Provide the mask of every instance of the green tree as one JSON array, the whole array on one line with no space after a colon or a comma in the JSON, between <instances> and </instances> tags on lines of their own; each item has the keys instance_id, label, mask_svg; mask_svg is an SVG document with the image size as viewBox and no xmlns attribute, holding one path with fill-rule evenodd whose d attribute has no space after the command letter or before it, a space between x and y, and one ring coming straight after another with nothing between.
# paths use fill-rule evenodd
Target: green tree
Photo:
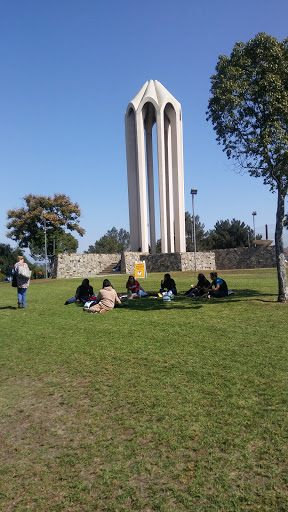
<instances>
[{"instance_id":1,"label":"green tree","mask_svg":"<svg viewBox=\"0 0 288 512\"><path fill-rule=\"evenodd\" d=\"M192 242L193 236L192 237L193 229L193 217L187 210L185 213L185 221L186 243L186 252L194 252L194 242ZM205 225L201 223L198 215L195 215L195 223L196 245L197 251L201 251L201 250L205 249Z\"/></svg>"},{"instance_id":2,"label":"green tree","mask_svg":"<svg viewBox=\"0 0 288 512\"><path fill-rule=\"evenodd\" d=\"M260 32L254 39L249 40L246 44L242 42L236 43L230 57L220 56L216 68L216 74L211 77L211 90L212 96L208 102L207 120L211 120L217 135L217 141L224 146L223 151L252 176L263 178L264 183L270 186L271 191L277 191L278 197L276 219L275 242L278 280L278 301L285 303L288 299L285 260L283 245L283 225L285 212L284 203L288 188L288 38L281 43L275 38Z\"/></svg>"},{"instance_id":3,"label":"green tree","mask_svg":"<svg viewBox=\"0 0 288 512\"><path fill-rule=\"evenodd\" d=\"M0 271L2 275L10 275L13 267L17 260L18 256L23 254L20 248L13 249L9 244L5 244L1 243L0 246Z\"/></svg>"},{"instance_id":4,"label":"green tree","mask_svg":"<svg viewBox=\"0 0 288 512\"><path fill-rule=\"evenodd\" d=\"M29 266L30 270L32 270L32 278L35 271L38 273L39 270L43 270L36 263L32 264L23 254L23 251L18 247L14 249L8 244L0 243L0 270L1 278L4 276L10 276L15 263L16 263L19 255L24 256L24 260Z\"/></svg>"},{"instance_id":5,"label":"green tree","mask_svg":"<svg viewBox=\"0 0 288 512\"><path fill-rule=\"evenodd\" d=\"M214 229L209 231L206 235L205 240L205 249L219 249L241 247L247 247L254 238L254 234L252 229L247 225L239 220L232 219L232 221L228 220L221 220L216 222Z\"/></svg>"},{"instance_id":6,"label":"green tree","mask_svg":"<svg viewBox=\"0 0 288 512\"><path fill-rule=\"evenodd\" d=\"M98 241L96 241L94 245L90 245L85 253L102 253L107 254L116 253L121 251L125 251L129 248L130 244L130 234L126 230L122 228L118 231L114 226L112 229L107 231L107 233L101 237Z\"/></svg>"},{"instance_id":7,"label":"green tree","mask_svg":"<svg viewBox=\"0 0 288 512\"><path fill-rule=\"evenodd\" d=\"M8 220L7 227L10 231L7 233L7 237L18 242L20 248L24 248L29 247L32 257L40 259L44 257L45 233L45 227L46 225L47 248L47 254L52 256L54 245L56 254L60 252L76 252L78 246L78 242L69 231L75 231L82 236L85 234L85 230L79 226L79 219L81 212L78 204L71 202L70 198L63 194L55 194L53 198L49 196L38 196L30 194L24 197L25 205L23 208L7 211Z\"/></svg>"},{"instance_id":8,"label":"green tree","mask_svg":"<svg viewBox=\"0 0 288 512\"><path fill-rule=\"evenodd\" d=\"M52 228L48 229L46 234L47 238L47 254L50 260L54 255L62 253L76 253L79 245L78 241L71 233L67 233L64 231L59 231ZM36 244L34 244L34 241L30 242L29 247L31 255L34 259L38 259L40 260L45 258L45 236L44 231L40 234Z\"/></svg>"},{"instance_id":9,"label":"green tree","mask_svg":"<svg viewBox=\"0 0 288 512\"><path fill-rule=\"evenodd\" d=\"M161 253L161 239L157 239L156 244L156 253Z\"/></svg>"}]
</instances>

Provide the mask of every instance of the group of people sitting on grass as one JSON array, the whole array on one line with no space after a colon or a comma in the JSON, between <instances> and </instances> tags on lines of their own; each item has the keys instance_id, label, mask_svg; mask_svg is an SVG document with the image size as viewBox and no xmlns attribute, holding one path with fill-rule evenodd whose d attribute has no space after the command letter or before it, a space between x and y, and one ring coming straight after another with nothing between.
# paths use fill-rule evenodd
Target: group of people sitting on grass
<instances>
[{"instance_id":1,"label":"group of people sitting on grass","mask_svg":"<svg viewBox=\"0 0 288 512\"><path fill-rule=\"evenodd\" d=\"M196 285L191 285L191 288L184 294L191 297L198 297L206 295L209 300L212 297L220 298L228 295L228 289L227 284L225 280L221 278L219 278L217 272L211 272L210 275L211 281L210 283L203 273L198 274L198 281Z\"/></svg>"},{"instance_id":2,"label":"group of people sitting on grass","mask_svg":"<svg viewBox=\"0 0 288 512\"><path fill-rule=\"evenodd\" d=\"M104 279L102 288L97 295L94 295L93 287L89 283L89 279L84 279L79 287L78 287L74 296L66 301L65 304L66 305L73 303L80 303L84 304L83 310L92 313L102 313L109 310L113 309L116 303L121 304L121 301L117 294L115 290L108 279ZM87 302L89 302L89 307L85 307Z\"/></svg>"},{"instance_id":3,"label":"group of people sitting on grass","mask_svg":"<svg viewBox=\"0 0 288 512\"><path fill-rule=\"evenodd\" d=\"M116 303L120 305L121 301L117 293L108 279L104 279L102 288L97 295L94 295L93 287L89 283L89 279L84 279L76 291L75 296L65 301L65 305L73 303L80 303L84 304L84 311L92 313L101 313L113 309ZM196 285L191 285L191 287L185 294L186 296L195 297L205 296L210 299L210 297L224 297L228 295L228 288L224 279L218 277L217 272L210 272L211 283L202 273L198 274L198 281ZM130 275L127 281L126 286L127 294L125 298L130 299L141 298L149 295L141 286L134 276ZM160 294L171 291L173 295L177 295L177 290L175 282L167 272L161 282Z\"/></svg>"}]
</instances>

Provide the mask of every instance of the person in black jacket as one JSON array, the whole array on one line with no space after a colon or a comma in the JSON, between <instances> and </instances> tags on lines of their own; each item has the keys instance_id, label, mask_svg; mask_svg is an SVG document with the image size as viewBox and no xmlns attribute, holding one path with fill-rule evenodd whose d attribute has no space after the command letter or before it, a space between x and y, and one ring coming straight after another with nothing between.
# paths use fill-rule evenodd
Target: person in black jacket
<instances>
[{"instance_id":1,"label":"person in black jacket","mask_svg":"<svg viewBox=\"0 0 288 512\"><path fill-rule=\"evenodd\" d=\"M206 289L210 287L210 282L208 281L203 273L199 273L201 274L198 274L198 281L196 285L197 286L191 285L191 288L184 294L192 297L198 297L204 295L206 291Z\"/></svg>"},{"instance_id":2,"label":"person in black jacket","mask_svg":"<svg viewBox=\"0 0 288 512\"><path fill-rule=\"evenodd\" d=\"M76 291L75 296L70 299L67 300L64 305L66 305L77 302L77 303L82 302L86 303L85 302L89 300L90 297L94 294L93 289L93 287L89 285L89 280L85 278L82 282L82 284L78 287Z\"/></svg>"},{"instance_id":3,"label":"person in black jacket","mask_svg":"<svg viewBox=\"0 0 288 512\"><path fill-rule=\"evenodd\" d=\"M160 294L166 291L172 291L175 296L177 293L176 285L174 280L171 277L169 273L164 274L164 278L161 282Z\"/></svg>"}]
</instances>

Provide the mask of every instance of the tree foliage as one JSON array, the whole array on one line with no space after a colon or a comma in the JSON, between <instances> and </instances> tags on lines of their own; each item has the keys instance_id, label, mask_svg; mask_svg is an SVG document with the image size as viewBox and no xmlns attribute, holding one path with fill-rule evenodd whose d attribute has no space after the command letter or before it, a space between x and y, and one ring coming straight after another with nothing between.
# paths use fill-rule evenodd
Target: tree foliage
<instances>
[{"instance_id":1,"label":"tree foliage","mask_svg":"<svg viewBox=\"0 0 288 512\"><path fill-rule=\"evenodd\" d=\"M78 204L71 202L70 198L63 194L55 194L54 197L38 196L30 194L24 197L25 205L23 208L7 211L8 220L7 227L10 231L7 233L7 237L18 242L20 248L24 248L29 247L31 254L34 258L44 258L45 232L45 226L46 224L47 250L48 255L52 255L54 245L56 255L60 252L76 252L78 245L78 241L67 231L75 231L82 236L85 234L85 230L79 226L79 219L81 212Z\"/></svg>"},{"instance_id":2,"label":"tree foliage","mask_svg":"<svg viewBox=\"0 0 288 512\"><path fill-rule=\"evenodd\" d=\"M11 276L14 265L17 261L18 256L23 256L25 261L29 266L30 270L32 270L32 279L34 271L39 272L37 271L42 270L36 263L32 264L24 255L22 250L18 247L14 249L8 244L0 243L0 271L1 277L7 276Z\"/></svg>"},{"instance_id":3,"label":"tree foliage","mask_svg":"<svg viewBox=\"0 0 288 512\"><path fill-rule=\"evenodd\" d=\"M261 33L246 43L240 42L236 43L230 57L220 56L216 68L216 73L211 78L211 90L212 96L209 101L207 114L213 125L217 135L217 141L224 146L223 151L239 165L241 169L246 170L251 176L263 178L264 184L268 184L272 191L277 190L278 198L276 221L275 243L279 290L278 301L286 301L288 297L285 262L283 247L284 200L287 194L288 184L288 39L278 43L277 38Z\"/></svg>"},{"instance_id":4,"label":"tree foliage","mask_svg":"<svg viewBox=\"0 0 288 512\"><path fill-rule=\"evenodd\" d=\"M11 275L11 271L13 267L17 260L18 256L23 254L20 248L13 249L9 244L6 244L0 243L0 272L4 275Z\"/></svg>"},{"instance_id":5,"label":"tree foliage","mask_svg":"<svg viewBox=\"0 0 288 512\"><path fill-rule=\"evenodd\" d=\"M214 229L209 231L206 235L205 240L205 245L206 249L221 249L228 248L245 247L249 246L254 238L254 233L252 229L247 225L239 220L232 219L232 221L228 220L221 220L216 222Z\"/></svg>"},{"instance_id":6,"label":"tree foliage","mask_svg":"<svg viewBox=\"0 0 288 512\"><path fill-rule=\"evenodd\" d=\"M194 240L192 243L193 237L193 217L187 210L185 213L185 221L186 243L186 251L191 253L194 249ZM201 223L198 215L195 215L195 223L196 245L197 251L202 251L205 247L204 238L205 240L205 225Z\"/></svg>"},{"instance_id":7,"label":"tree foliage","mask_svg":"<svg viewBox=\"0 0 288 512\"><path fill-rule=\"evenodd\" d=\"M117 253L121 251L125 251L129 248L130 244L130 234L126 230L122 228L118 230L113 226L112 229L107 231L107 233L101 237L98 241L96 241L94 245L90 245L85 253L102 253L106 254Z\"/></svg>"}]
</instances>

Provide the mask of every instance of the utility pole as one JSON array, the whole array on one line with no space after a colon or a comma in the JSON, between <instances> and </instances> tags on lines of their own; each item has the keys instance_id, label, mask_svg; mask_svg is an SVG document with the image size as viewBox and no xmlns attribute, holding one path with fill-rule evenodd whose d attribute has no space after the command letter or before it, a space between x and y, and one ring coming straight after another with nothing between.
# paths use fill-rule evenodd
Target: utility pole
<instances>
[{"instance_id":1,"label":"utility pole","mask_svg":"<svg viewBox=\"0 0 288 512\"><path fill-rule=\"evenodd\" d=\"M192 206L193 224L193 232L194 250L194 258L195 268L195 272L197 271L196 252L196 226L195 222L194 205L194 196L197 195L197 189L191 189L192 201ZM192 236L192 233L191 234Z\"/></svg>"}]
</instances>

